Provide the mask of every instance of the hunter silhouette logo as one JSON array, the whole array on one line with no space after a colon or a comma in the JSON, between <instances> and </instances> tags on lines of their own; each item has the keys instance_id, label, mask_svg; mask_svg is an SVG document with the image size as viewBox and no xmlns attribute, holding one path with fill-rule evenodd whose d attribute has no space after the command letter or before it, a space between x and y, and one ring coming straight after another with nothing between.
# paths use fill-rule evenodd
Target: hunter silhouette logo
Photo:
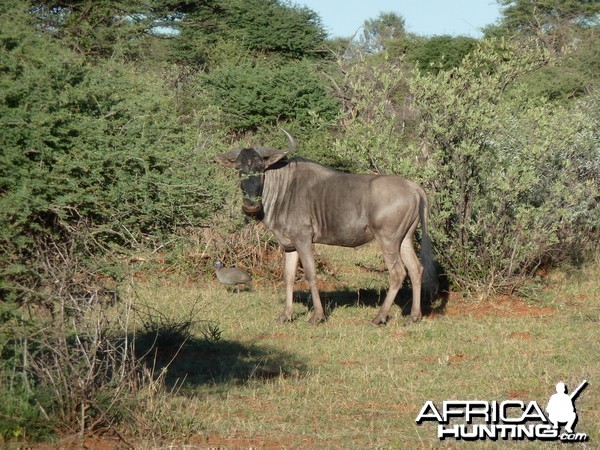
<instances>
[{"instance_id":1,"label":"hunter silhouette logo","mask_svg":"<svg viewBox=\"0 0 600 450\"><path fill-rule=\"evenodd\" d=\"M567 386L560 381L556 386L556 393L551 396L546 407L546 415L536 401L524 402L519 400L493 401L467 400L457 400L443 401L440 409L431 401L426 401L416 419L418 425L426 421L433 421L438 423L437 434L440 440L451 438L458 440L525 440L543 440L547 441L558 440L565 442L584 442L589 439L586 433L575 433L574 428L578 419L574 402L588 384L586 379L571 394L567 394ZM560 432L560 424L564 424L564 431Z\"/></svg>"},{"instance_id":2,"label":"hunter silhouette logo","mask_svg":"<svg viewBox=\"0 0 600 450\"><path fill-rule=\"evenodd\" d=\"M556 394L553 394L550 399L546 408L549 420L551 421L555 429L559 429L559 423L566 423L565 432L573 435L573 429L578 419L574 405L574 400L587 385L587 380L584 380L573 392L570 396L567 393L567 389L565 384L561 382L557 383L556 388Z\"/></svg>"}]
</instances>

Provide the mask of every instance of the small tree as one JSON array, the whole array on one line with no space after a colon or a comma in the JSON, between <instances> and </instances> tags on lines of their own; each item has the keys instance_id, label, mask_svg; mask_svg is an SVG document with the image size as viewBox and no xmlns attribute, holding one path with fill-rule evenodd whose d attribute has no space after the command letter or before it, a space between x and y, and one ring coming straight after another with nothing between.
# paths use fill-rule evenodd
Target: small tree
<instances>
[{"instance_id":1,"label":"small tree","mask_svg":"<svg viewBox=\"0 0 600 450\"><path fill-rule=\"evenodd\" d=\"M337 139L334 147L335 158L340 166L355 172L394 173L401 173L408 176L410 172L410 160L406 129L412 129L413 123L412 111L408 99L408 73L400 66L386 59L382 60L362 57L351 61L338 61L342 67L340 71L345 76L340 81L335 83L337 95L343 107L340 124L344 133Z\"/></svg>"},{"instance_id":2,"label":"small tree","mask_svg":"<svg viewBox=\"0 0 600 450\"><path fill-rule=\"evenodd\" d=\"M406 35L404 18L393 12L381 12L377 18L364 20L361 32L357 31L345 49L344 57L347 59L358 58L379 53L388 49L389 45Z\"/></svg>"},{"instance_id":3,"label":"small tree","mask_svg":"<svg viewBox=\"0 0 600 450\"><path fill-rule=\"evenodd\" d=\"M359 40L361 46L366 54L373 54L385 50L388 42L405 34L405 19L393 12L381 12L377 18L373 19L369 19L364 22L362 33Z\"/></svg>"}]
</instances>

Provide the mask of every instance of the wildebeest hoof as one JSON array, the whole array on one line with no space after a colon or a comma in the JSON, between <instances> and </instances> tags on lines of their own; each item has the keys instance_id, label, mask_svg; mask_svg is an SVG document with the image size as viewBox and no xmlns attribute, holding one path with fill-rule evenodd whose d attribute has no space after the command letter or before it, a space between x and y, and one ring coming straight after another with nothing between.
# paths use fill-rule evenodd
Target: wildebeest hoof
<instances>
[{"instance_id":1,"label":"wildebeest hoof","mask_svg":"<svg viewBox=\"0 0 600 450\"><path fill-rule=\"evenodd\" d=\"M372 324L376 326L380 326L387 325L388 322L390 318L390 316L387 316L383 318L380 318L378 315L372 322Z\"/></svg>"},{"instance_id":2,"label":"wildebeest hoof","mask_svg":"<svg viewBox=\"0 0 600 450\"><path fill-rule=\"evenodd\" d=\"M276 319L276 323L283 324L287 323L292 322L292 318L291 315L288 315L284 313L283 313Z\"/></svg>"},{"instance_id":3,"label":"wildebeest hoof","mask_svg":"<svg viewBox=\"0 0 600 450\"><path fill-rule=\"evenodd\" d=\"M321 314L313 314L308 321L308 323L315 325L317 325L323 323L325 320L323 315Z\"/></svg>"},{"instance_id":4,"label":"wildebeest hoof","mask_svg":"<svg viewBox=\"0 0 600 450\"><path fill-rule=\"evenodd\" d=\"M405 321L405 326L411 325L411 324L419 322L422 318L422 316L418 315L420 316L408 316Z\"/></svg>"}]
</instances>

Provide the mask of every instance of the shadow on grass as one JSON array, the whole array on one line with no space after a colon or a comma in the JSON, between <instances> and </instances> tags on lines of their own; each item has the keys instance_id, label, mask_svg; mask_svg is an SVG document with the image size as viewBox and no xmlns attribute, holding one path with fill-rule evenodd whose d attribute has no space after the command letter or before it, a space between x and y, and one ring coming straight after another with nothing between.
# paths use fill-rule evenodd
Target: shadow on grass
<instances>
[{"instance_id":1,"label":"shadow on grass","mask_svg":"<svg viewBox=\"0 0 600 450\"><path fill-rule=\"evenodd\" d=\"M161 335L160 329L155 332L144 332L136 334L136 355L144 361L146 366L156 377L163 376L168 387L184 386L243 384L252 381L267 381L281 377L297 377L307 373L307 365L293 354L262 345L258 346L230 340L212 339L191 337L184 333L178 334L168 330L168 339Z\"/></svg>"},{"instance_id":2,"label":"shadow on grass","mask_svg":"<svg viewBox=\"0 0 600 450\"><path fill-rule=\"evenodd\" d=\"M337 307L379 307L383 302L387 293L387 289L375 289L371 288L367 289L354 289L346 288L328 291L320 291L321 299L328 317ZM433 298L423 298L421 304L422 313L426 316L444 314L448 302L449 292L449 283L447 278L440 276L438 280L438 291ZM409 283L405 283L398 293L394 303L401 309L403 317L410 315L412 304L412 289ZM295 301L312 309L312 297L309 291L305 290L295 292Z\"/></svg>"}]
</instances>

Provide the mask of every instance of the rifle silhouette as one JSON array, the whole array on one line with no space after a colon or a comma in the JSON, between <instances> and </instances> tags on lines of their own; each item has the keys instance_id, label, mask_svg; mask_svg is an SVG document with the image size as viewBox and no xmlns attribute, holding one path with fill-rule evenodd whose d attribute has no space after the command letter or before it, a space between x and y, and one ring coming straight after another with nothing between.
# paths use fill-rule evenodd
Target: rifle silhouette
<instances>
[{"instance_id":1,"label":"rifle silhouette","mask_svg":"<svg viewBox=\"0 0 600 450\"><path fill-rule=\"evenodd\" d=\"M569 396L571 400L574 400L585 387L587 386L588 382L587 380L583 380L583 381Z\"/></svg>"}]
</instances>

